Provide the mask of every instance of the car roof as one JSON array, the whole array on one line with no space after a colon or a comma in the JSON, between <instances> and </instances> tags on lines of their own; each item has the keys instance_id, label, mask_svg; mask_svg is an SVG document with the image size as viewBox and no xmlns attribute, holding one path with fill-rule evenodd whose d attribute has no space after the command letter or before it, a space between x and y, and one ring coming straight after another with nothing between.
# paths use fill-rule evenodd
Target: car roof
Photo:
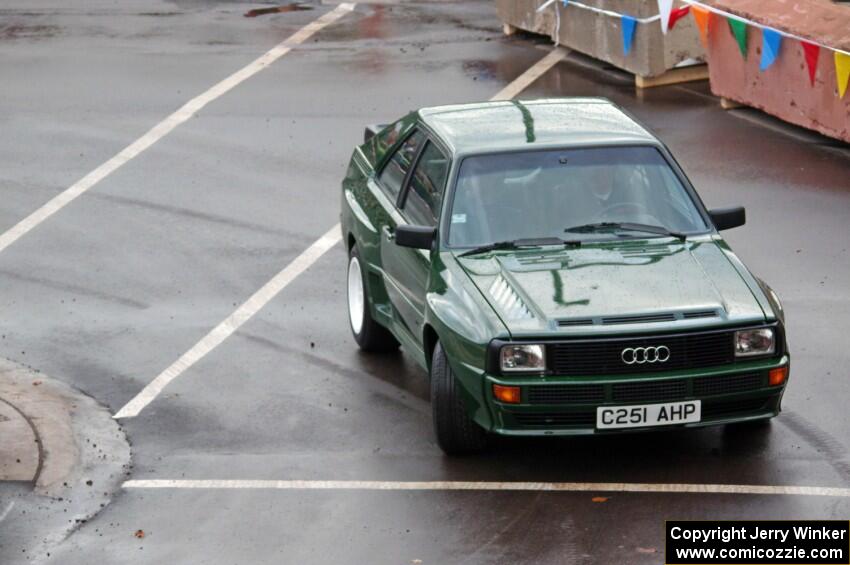
<instances>
[{"instance_id":1,"label":"car roof","mask_svg":"<svg viewBox=\"0 0 850 565\"><path fill-rule=\"evenodd\" d=\"M430 128L457 154L470 154L529 149L537 149L570 146L620 144L659 144L656 137L612 102L603 98L579 98L575 97L523 101L515 100L452 105L426 108L418 110L420 120Z\"/></svg>"}]
</instances>

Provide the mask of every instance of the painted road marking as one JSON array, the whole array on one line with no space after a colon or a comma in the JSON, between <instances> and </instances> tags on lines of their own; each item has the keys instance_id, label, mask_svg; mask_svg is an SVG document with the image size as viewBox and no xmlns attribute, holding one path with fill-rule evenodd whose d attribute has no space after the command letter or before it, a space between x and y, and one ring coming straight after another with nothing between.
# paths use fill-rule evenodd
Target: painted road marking
<instances>
[{"instance_id":1,"label":"painted road marking","mask_svg":"<svg viewBox=\"0 0 850 565\"><path fill-rule=\"evenodd\" d=\"M299 275L341 240L341 227L337 224L310 246L262 287L244 303L151 382L128 403L115 414L114 418L127 418L134 417L158 395L172 381L230 336Z\"/></svg>"},{"instance_id":2,"label":"painted road marking","mask_svg":"<svg viewBox=\"0 0 850 565\"><path fill-rule=\"evenodd\" d=\"M13 508L16 502L12 501L6 507L0 515L0 522L2 522L9 514Z\"/></svg>"},{"instance_id":3,"label":"painted road marking","mask_svg":"<svg viewBox=\"0 0 850 565\"><path fill-rule=\"evenodd\" d=\"M788 495L850 498L850 488L829 487L716 484L664 484L642 483L592 483L570 482L490 482L446 481L399 482L387 481L336 481L302 480L129 480L122 484L124 489L261 489L284 490L375 490L398 491L485 491L588 492L663 493L711 494Z\"/></svg>"},{"instance_id":4,"label":"painted road marking","mask_svg":"<svg viewBox=\"0 0 850 565\"><path fill-rule=\"evenodd\" d=\"M267 67L289 52L294 45L300 44L325 27L331 24L353 10L356 4L352 3L343 3L300 29L291 36L249 64L185 104L127 147L39 208L0 236L0 253L23 236L116 170L137 156L180 125L188 120L208 104Z\"/></svg>"},{"instance_id":5,"label":"painted road marking","mask_svg":"<svg viewBox=\"0 0 850 565\"><path fill-rule=\"evenodd\" d=\"M536 63L503 89L491 98L492 101L510 100L519 94L550 69L564 58L568 51L560 47L556 47L548 54Z\"/></svg>"},{"instance_id":6,"label":"painted road marking","mask_svg":"<svg viewBox=\"0 0 850 565\"><path fill-rule=\"evenodd\" d=\"M135 417L162 392L165 387L231 335L301 273L307 269L327 251L341 240L341 226L337 224L258 291L246 302L145 387L141 392L115 414L113 418L130 418ZM519 93L564 57L566 51L557 47L490 99L501 100L511 98Z\"/></svg>"}]
</instances>

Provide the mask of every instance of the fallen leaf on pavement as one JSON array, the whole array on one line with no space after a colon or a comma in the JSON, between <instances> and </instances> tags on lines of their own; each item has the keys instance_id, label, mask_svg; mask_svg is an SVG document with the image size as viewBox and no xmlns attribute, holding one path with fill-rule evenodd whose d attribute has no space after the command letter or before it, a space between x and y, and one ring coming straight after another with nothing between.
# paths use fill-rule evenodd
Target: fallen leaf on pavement
<instances>
[{"instance_id":1,"label":"fallen leaf on pavement","mask_svg":"<svg viewBox=\"0 0 850 565\"><path fill-rule=\"evenodd\" d=\"M608 501L608 497L597 496L592 498L592 502L597 503L603 503L607 501Z\"/></svg>"},{"instance_id":2,"label":"fallen leaf on pavement","mask_svg":"<svg viewBox=\"0 0 850 565\"><path fill-rule=\"evenodd\" d=\"M135 537L141 539L145 537L145 532L142 530L140 529L136 531L134 535Z\"/></svg>"}]
</instances>

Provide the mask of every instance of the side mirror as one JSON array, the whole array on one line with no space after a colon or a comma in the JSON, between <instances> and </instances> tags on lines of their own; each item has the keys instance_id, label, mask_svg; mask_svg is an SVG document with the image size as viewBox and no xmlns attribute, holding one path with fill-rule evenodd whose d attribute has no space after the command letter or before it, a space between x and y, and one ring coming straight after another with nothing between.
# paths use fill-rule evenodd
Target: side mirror
<instances>
[{"instance_id":1,"label":"side mirror","mask_svg":"<svg viewBox=\"0 0 850 565\"><path fill-rule=\"evenodd\" d=\"M400 246L421 249L430 250L436 235L436 228L432 227L405 225L401 225L396 227L395 234L395 238L396 244Z\"/></svg>"},{"instance_id":2,"label":"side mirror","mask_svg":"<svg viewBox=\"0 0 850 565\"><path fill-rule=\"evenodd\" d=\"M733 207L735 208L718 209L710 210L709 214L715 227L718 231L735 228L744 225L746 221L745 207Z\"/></svg>"}]
</instances>

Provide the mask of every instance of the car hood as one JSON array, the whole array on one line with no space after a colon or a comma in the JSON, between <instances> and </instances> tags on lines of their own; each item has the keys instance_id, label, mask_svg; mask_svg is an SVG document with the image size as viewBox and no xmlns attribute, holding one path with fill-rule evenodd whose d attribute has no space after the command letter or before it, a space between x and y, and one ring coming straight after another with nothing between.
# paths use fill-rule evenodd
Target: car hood
<instances>
[{"instance_id":1,"label":"car hood","mask_svg":"<svg viewBox=\"0 0 850 565\"><path fill-rule=\"evenodd\" d=\"M587 244L575 249L524 250L510 253L501 252L456 258L514 337L553 333L559 335L598 333L630 333L764 321L765 314L753 292L760 292L746 282L754 280L730 251L711 238L696 241L632 240Z\"/></svg>"}]
</instances>

